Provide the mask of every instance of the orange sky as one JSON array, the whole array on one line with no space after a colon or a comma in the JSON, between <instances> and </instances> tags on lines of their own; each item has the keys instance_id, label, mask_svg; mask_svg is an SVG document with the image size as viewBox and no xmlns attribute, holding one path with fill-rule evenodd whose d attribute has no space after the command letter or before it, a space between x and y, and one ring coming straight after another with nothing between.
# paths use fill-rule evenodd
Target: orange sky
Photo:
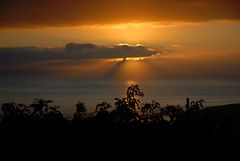
<instances>
[{"instance_id":1,"label":"orange sky","mask_svg":"<svg viewBox=\"0 0 240 161\"><path fill-rule=\"evenodd\" d=\"M240 62L240 2L237 0L167 0L124 0L120 1L106 0L51 0L47 1L39 0L1 0L0 5L0 59L0 74L15 76L17 73L22 72L30 75L37 72L45 74L61 76L69 76L80 79L92 76L94 71L99 69L98 77L128 78L137 79L145 78L154 79L192 79L196 78L211 79L224 79L228 77L231 79L240 79L239 71L240 67L237 62ZM122 58L128 55L137 55L124 50L130 48L131 51L139 51L139 56L152 54L151 49L160 53L160 57L140 61L112 62L108 60L118 57ZM84 52L69 53L65 51L64 46L69 42L84 44ZM52 58L53 55L45 56L50 53L57 51L64 55L60 61ZM38 59L34 52L40 53L43 52L43 58ZM89 48L94 47L94 51L88 51L89 44L85 43L91 43ZM72 63L69 59L77 59L77 62ZM132 44L130 45L120 46L120 50L118 44ZM25 59L37 61L30 63ZM22 56L16 55L18 53L25 53ZM38 48L21 48L30 46ZM46 60L43 67L42 60ZM9 56L10 51L14 56ZM107 60L98 59L100 58L106 58ZM207 68L212 68L208 72ZM200 72L197 76L196 71ZM106 56L109 52L110 56ZM157 73L157 77L153 73ZM124 55L122 51L126 52ZM87 61L86 58L91 59ZM139 49L140 46L144 47Z\"/></svg>"},{"instance_id":2,"label":"orange sky","mask_svg":"<svg viewBox=\"0 0 240 161\"><path fill-rule=\"evenodd\" d=\"M108 24L132 22L149 22L170 21L193 22L202 22L212 20L239 20L240 16L240 2L237 0L163 0L123 0L119 1L107 0L50 0L46 1L40 0L1 0L0 4L0 28L7 28L27 27L64 26L81 25L92 24Z\"/></svg>"},{"instance_id":3,"label":"orange sky","mask_svg":"<svg viewBox=\"0 0 240 161\"><path fill-rule=\"evenodd\" d=\"M61 47L70 42L84 42L96 43L102 45L113 45L121 43L138 44L143 44L151 47L158 48L164 46L187 46L193 48L216 48L235 49L239 47L240 23L240 2L237 0L167 0L123 0L119 1L107 0L50 0L46 1L40 0L1 0L0 5L0 47L9 46L36 46L53 47L57 46Z\"/></svg>"}]
</instances>

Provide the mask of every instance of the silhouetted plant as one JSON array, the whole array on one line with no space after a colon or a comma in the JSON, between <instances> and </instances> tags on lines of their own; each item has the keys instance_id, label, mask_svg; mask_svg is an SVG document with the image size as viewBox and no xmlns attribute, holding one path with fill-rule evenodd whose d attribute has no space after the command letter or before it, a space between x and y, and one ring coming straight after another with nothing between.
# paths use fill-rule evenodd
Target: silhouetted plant
<instances>
[{"instance_id":1,"label":"silhouetted plant","mask_svg":"<svg viewBox=\"0 0 240 161\"><path fill-rule=\"evenodd\" d=\"M161 107L159 102L152 101L152 103L146 103L142 105L141 110L142 113L141 118L142 122L147 123L155 123L159 122L158 123L164 120L164 112L163 110L165 109L161 108Z\"/></svg>"},{"instance_id":2,"label":"silhouetted plant","mask_svg":"<svg viewBox=\"0 0 240 161\"><path fill-rule=\"evenodd\" d=\"M36 98L32 101L34 102L29 106L32 108L32 115L35 116L43 117L44 113L48 113L49 111L49 105L47 104L52 103L54 102L51 100L47 100L40 98Z\"/></svg>"},{"instance_id":3,"label":"silhouetted plant","mask_svg":"<svg viewBox=\"0 0 240 161\"><path fill-rule=\"evenodd\" d=\"M187 112L190 108L190 100L188 96L186 99L186 105L185 105Z\"/></svg>"},{"instance_id":4,"label":"silhouetted plant","mask_svg":"<svg viewBox=\"0 0 240 161\"><path fill-rule=\"evenodd\" d=\"M203 103L205 103L205 100L201 100L197 101L194 101L196 102L192 101L191 106L194 107L194 105L197 109L202 110L203 108Z\"/></svg>"},{"instance_id":5,"label":"silhouetted plant","mask_svg":"<svg viewBox=\"0 0 240 161\"><path fill-rule=\"evenodd\" d=\"M106 102L102 102L102 103L97 104L96 109L97 114L99 112L109 112L107 110L112 107L111 104L110 104Z\"/></svg>"},{"instance_id":6,"label":"silhouetted plant","mask_svg":"<svg viewBox=\"0 0 240 161\"><path fill-rule=\"evenodd\" d=\"M29 106L22 104L18 104L18 105L21 110L21 114L25 117L27 117L31 115L31 108Z\"/></svg>"},{"instance_id":7,"label":"silhouetted plant","mask_svg":"<svg viewBox=\"0 0 240 161\"><path fill-rule=\"evenodd\" d=\"M169 119L170 123L174 123L174 121L178 118L179 118L184 114L184 110L178 105L177 106L171 105L167 105L164 109L163 111L164 115L169 117L170 121Z\"/></svg>"},{"instance_id":8,"label":"silhouetted plant","mask_svg":"<svg viewBox=\"0 0 240 161\"><path fill-rule=\"evenodd\" d=\"M117 98L115 98L116 102L115 103L115 110L112 111L111 114L117 121L129 122L138 120L138 114L137 109L140 109L140 102L139 98L143 97L144 95L142 91L140 89L138 85L132 85L128 87L126 94L126 98L121 98L123 99Z\"/></svg>"},{"instance_id":9,"label":"silhouetted plant","mask_svg":"<svg viewBox=\"0 0 240 161\"><path fill-rule=\"evenodd\" d=\"M2 105L2 110L5 118L8 117L13 117L17 118L18 116L18 118L22 117L23 118L29 116L31 113L31 111L29 107L23 104L17 104L13 102L9 102L11 103L6 103Z\"/></svg>"},{"instance_id":10,"label":"silhouetted plant","mask_svg":"<svg viewBox=\"0 0 240 161\"><path fill-rule=\"evenodd\" d=\"M12 102L8 103L4 103L2 106L2 109L4 116L17 115L20 113L20 109L18 107L16 103Z\"/></svg>"},{"instance_id":11,"label":"silhouetted plant","mask_svg":"<svg viewBox=\"0 0 240 161\"><path fill-rule=\"evenodd\" d=\"M85 113L86 112L86 108L84 103L79 101L76 105L76 112L79 113Z\"/></svg>"},{"instance_id":12,"label":"silhouetted plant","mask_svg":"<svg viewBox=\"0 0 240 161\"><path fill-rule=\"evenodd\" d=\"M84 103L79 101L76 105L76 113L74 114L74 118L77 119L83 119L87 117L86 111L87 111Z\"/></svg>"},{"instance_id":13,"label":"silhouetted plant","mask_svg":"<svg viewBox=\"0 0 240 161\"><path fill-rule=\"evenodd\" d=\"M51 107L48 107L48 108L47 112L44 113L44 117L47 119L53 120L62 119L64 118L62 113L58 110L60 107L61 106L55 106Z\"/></svg>"},{"instance_id":14,"label":"silhouetted plant","mask_svg":"<svg viewBox=\"0 0 240 161\"><path fill-rule=\"evenodd\" d=\"M57 114L62 113L56 109L59 109L61 107L59 106L52 106L54 107L49 107L48 113L52 113Z\"/></svg>"},{"instance_id":15,"label":"silhouetted plant","mask_svg":"<svg viewBox=\"0 0 240 161\"><path fill-rule=\"evenodd\" d=\"M187 112L196 112L200 111L204 108L203 103L205 103L205 100L201 100L203 99L196 101L191 101L191 104L188 97L187 99L187 105L186 103L187 110L186 108Z\"/></svg>"},{"instance_id":16,"label":"silhouetted plant","mask_svg":"<svg viewBox=\"0 0 240 161\"><path fill-rule=\"evenodd\" d=\"M130 108L134 110L135 111L140 108L140 102L139 97L143 97L144 95L142 91L140 90L139 85L130 85L127 90L126 94L127 96L126 98Z\"/></svg>"},{"instance_id":17,"label":"silhouetted plant","mask_svg":"<svg viewBox=\"0 0 240 161\"><path fill-rule=\"evenodd\" d=\"M103 102L96 105L96 112L95 110L96 115L96 119L104 121L108 121L107 120L109 121L110 117L110 114L108 110L109 109L112 107L111 104L110 104L106 102Z\"/></svg>"},{"instance_id":18,"label":"silhouetted plant","mask_svg":"<svg viewBox=\"0 0 240 161\"><path fill-rule=\"evenodd\" d=\"M143 106L141 108L141 112L144 114L153 114L154 112L154 111L158 109L159 111L161 109L160 104L159 102L152 101L152 103L147 103L143 104Z\"/></svg>"},{"instance_id":19,"label":"silhouetted plant","mask_svg":"<svg viewBox=\"0 0 240 161\"><path fill-rule=\"evenodd\" d=\"M149 103L141 104L140 99L144 95L137 85L131 85L127 90L125 98L115 98L115 103L113 111L110 103L104 102L97 104L95 112L88 114L84 103L80 102L76 103L76 110L74 117L71 121L66 120L59 110L60 106L50 106L51 100L38 99L34 99L33 103L29 106L12 102L2 104L3 118L0 123L1 151L1 156L2 160L12 160L8 157L15 156L21 160L34 160L44 147L45 151L41 154L42 158L49 158L53 160L71 159L82 154L88 159L82 157L79 159L89 160L89 154L102 155L108 147L112 147L113 151L119 152L129 145L128 154L138 152L139 150L145 154L149 153L146 160L155 152L158 157L160 152L168 152L169 147L172 154L183 154L187 150L189 155L191 152L199 157L199 149L206 148L211 153L220 149L213 149L218 146L221 148L226 145L237 145L239 148L239 119L230 118L217 120L212 119L216 111L216 109L203 110L204 100L191 101L188 97L186 101L186 108L173 105L168 105L164 108L160 106L160 103L153 101ZM26 152L27 147L29 152L27 158L21 158ZM239 149L232 146L229 151L236 149L236 155ZM174 160L178 159L180 155L175 155ZM167 156L167 159L163 158L158 158L164 160L172 159ZM236 117L239 115L239 104L237 112ZM220 117L229 112L223 112ZM191 157L186 159L186 161L195 157ZM99 146L103 148L99 152ZM128 151L122 151L121 155ZM208 142L210 146L206 147ZM219 109L217 108L217 114Z\"/></svg>"},{"instance_id":20,"label":"silhouetted plant","mask_svg":"<svg viewBox=\"0 0 240 161\"><path fill-rule=\"evenodd\" d=\"M12 113L15 113L16 109L16 104L12 102L8 103L6 103L2 104L2 110L4 113L4 115L8 115Z\"/></svg>"}]
</instances>

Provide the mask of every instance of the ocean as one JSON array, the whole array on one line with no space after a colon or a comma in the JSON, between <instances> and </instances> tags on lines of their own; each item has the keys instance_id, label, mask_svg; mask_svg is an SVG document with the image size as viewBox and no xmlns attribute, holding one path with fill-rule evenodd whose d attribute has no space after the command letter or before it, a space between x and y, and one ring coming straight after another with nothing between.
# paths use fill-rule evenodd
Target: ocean
<instances>
[{"instance_id":1,"label":"ocean","mask_svg":"<svg viewBox=\"0 0 240 161\"><path fill-rule=\"evenodd\" d=\"M61 106L60 111L62 111L66 117L71 117L75 111L75 106L79 100L80 101L85 103L87 110L94 111L97 103L104 101L114 104L114 98L119 98L124 97L128 86L131 84L138 84L145 95L141 100L142 103L149 102L153 100L160 102L161 106L164 106L168 104L179 105L184 106L186 97L188 97L193 100L205 99L205 107L210 106L235 103L240 103L240 81L173 81L137 81L131 80L127 81L115 80L81 80L77 81L69 80L37 80L29 82L30 81L0 81L0 104L12 101L18 103L30 104L34 98L43 98L47 100L52 100L54 101L53 105L57 105Z\"/></svg>"}]
</instances>

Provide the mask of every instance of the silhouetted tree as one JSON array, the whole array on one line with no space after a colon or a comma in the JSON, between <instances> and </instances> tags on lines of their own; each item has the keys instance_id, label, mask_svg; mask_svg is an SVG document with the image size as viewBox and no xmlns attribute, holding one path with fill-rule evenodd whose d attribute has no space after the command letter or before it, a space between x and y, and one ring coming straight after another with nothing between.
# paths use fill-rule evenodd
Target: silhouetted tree
<instances>
[{"instance_id":1,"label":"silhouetted tree","mask_svg":"<svg viewBox=\"0 0 240 161\"><path fill-rule=\"evenodd\" d=\"M139 97L143 97L144 95L142 91L140 90L139 85L130 85L127 90L126 95L127 95L126 100L129 106L129 108L130 108L135 111L140 108L140 102Z\"/></svg>"},{"instance_id":2,"label":"silhouetted tree","mask_svg":"<svg viewBox=\"0 0 240 161\"><path fill-rule=\"evenodd\" d=\"M96 119L103 121L110 121L110 114L108 110L109 109L112 107L111 104L110 104L106 102L102 102L102 103L97 104L95 112L96 114Z\"/></svg>"},{"instance_id":3,"label":"silhouetted tree","mask_svg":"<svg viewBox=\"0 0 240 161\"><path fill-rule=\"evenodd\" d=\"M147 155L145 160L154 160L149 156L169 153L169 148L173 157L163 155L158 159L167 160L176 160L185 153L191 154L189 159L187 155L183 155L185 160L191 160L196 159L203 160L208 157L205 153L211 154L213 159L221 152L226 152L227 158L232 156L232 151L238 155L238 148L240 144L239 137L240 136L239 105L229 111L229 106L223 110L219 108L215 109L214 107L207 110L203 109L204 100L192 101L187 97L185 108L178 105L168 105L164 108L160 106L160 103L153 101L149 103L141 104L140 98L144 96L138 85L130 85L127 90L125 98L115 98L115 103L112 111L111 103L103 102L97 104L95 112L88 113L84 103L79 101L76 105L76 111L73 119L69 121L65 119L59 109L59 106L50 106L51 100L39 99L34 99L33 103L29 106L12 102L2 104L2 120L0 121L1 155L2 160L28 160L36 160L36 155L41 161L48 157L52 160L72 160L80 156L82 160L89 160L89 154L94 156L92 158L102 160L107 148L111 147L110 152L106 155L114 154L113 160L116 155L133 154L132 157L126 156L117 159L131 159L140 160L134 154L142 156L135 152L142 152ZM200 154L199 151L205 148L206 150ZM234 118L230 117L230 113L234 113ZM25 158L26 150L26 148L28 153ZM46 151L42 152L43 148Z\"/></svg>"},{"instance_id":4,"label":"silhouetted tree","mask_svg":"<svg viewBox=\"0 0 240 161\"><path fill-rule=\"evenodd\" d=\"M152 101L152 103L146 103L142 105L141 110L142 113L141 118L143 122L148 123L158 123L162 121L164 121L164 109L162 108L161 107L159 102Z\"/></svg>"},{"instance_id":5,"label":"silhouetted tree","mask_svg":"<svg viewBox=\"0 0 240 161\"><path fill-rule=\"evenodd\" d=\"M9 103L5 103L2 105L2 109L4 116L15 115L17 115L19 110L16 104L17 103L11 102Z\"/></svg>"},{"instance_id":6,"label":"silhouetted tree","mask_svg":"<svg viewBox=\"0 0 240 161\"><path fill-rule=\"evenodd\" d=\"M205 101L201 99L202 100L194 101L190 101L190 100L187 96L186 103L186 109L181 117L179 117L177 125L178 124L180 124L182 126L189 126L193 127L194 126L198 126L204 122L203 109L203 104Z\"/></svg>"},{"instance_id":7,"label":"silhouetted tree","mask_svg":"<svg viewBox=\"0 0 240 161\"><path fill-rule=\"evenodd\" d=\"M48 108L47 112L44 113L44 117L47 119L52 120L56 120L54 121L59 120L63 120L64 118L62 113L58 110L60 107L61 106L54 106L52 107L48 107Z\"/></svg>"},{"instance_id":8,"label":"silhouetted tree","mask_svg":"<svg viewBox=\"0 0 240 161\"><path fill-rule=\"evenodd\" d=\"M49 105L47 104L52 103L54 102L51 100L47 100L40 98L36 98L32 101L34 102L29 106L32 108L32 115L35 116L39 117L41 118L45 116L43 115L49 112Z\"/></svg>"},{"instance_id":9,"label":"silhouetted tree","mask_svg":"<svg viewBox=\"0 0 240 161\"><path fill-rule=\"evenodd\" d=\"M153 114L156 109L160 110L161 109L160 104L159 102L152 101L152 103L147 103L143 104L141 108L141 112L144 114Z\"/></svg>"},{"instance_id":10,"label":"silhouetted tree","mask_svg":"<svg viewBox=\"0 0 240 161\"><path fill-rule=\"evenodd\" d=\"M140 102L139 98L143 97L144 95L141 90L140 90L138 85L132 85L128 87L126 94L126 98L115 98L116 102L115 103L115 108L111 113L115 120L122 122L128 122L135 121L139 119L138 116L139 116L137 110L138 109L140 109Z\"/></svg>"},{"instance_id":11,"label":"silhouetted tree","mask_svg":"<svg viewBox=\"0 0 240 161\"><path fill-rule=\"evenodd\" d=\"M74 119L85 119L87 116L86 110L87 111L84 103L79 101L76 105L76 113L74 115Z\"/></svg>"},{"instance_id":12,"label":"silhouetted tree","mask_svg":"<svg viewBox=\"0 0 240 161\"><path fill-rule=\"evenodd\" d=\"M205 103L205 100L201 100L203 99L196 101L191 101L191 102L190 104L190 100L188 97L186 100L186 112L190 112L190 113L194 112L198 112L202 110L203 110L203 103Z\"/></svg>"},{"instance_id":13,"label":"silhouetted tree","mask_svg":"<svg viewBox=\"0 0 240 161\"><path fill-rule=\"evenodd\" d=\"M184 113L184 110L178 105L176 106L172 105L168 105L164 108L164 112L163 112L165 116L168 116L170 120L169 119L170 123L174 123L176 119L181 117Z\"/></svg>"},{"instance_id":14,"label":"silhouetted tree","mask_svg":"<svg viewBox=\"0 0 240 161\"><path fill-rule=\"evenodd\" d=\"M18 104L18 105L21 110L22 115L26 117L30 116L31 114L31 108L29 106L22 104Z\"/></svg>"},{"instance_id":15,"label":"silhouetted tree","mask_svg":"<svg viewBox=\"0 0 240 161\"><path fill-rule=\"evenodd\" d=\"M97 104L96 109L97 114L99 112L109 112L107 110L112 107L111 104L110 104L106 102L102 102L102 103Z\"/></svg>"},{"instance_id":16,"label":"silhouetted tree","mask_svg":"<svg viewBox=\"0 0 240 161\"><path fill-rule=\"evenodd\" d=\"M5 103L2 105L3 117L5 118L9 117L14 118L24 118L30 115L31 113L31 111L29 107L23 104L17 104L13 102L8 102L10 103Z\"/></svg>"}]
</instances>

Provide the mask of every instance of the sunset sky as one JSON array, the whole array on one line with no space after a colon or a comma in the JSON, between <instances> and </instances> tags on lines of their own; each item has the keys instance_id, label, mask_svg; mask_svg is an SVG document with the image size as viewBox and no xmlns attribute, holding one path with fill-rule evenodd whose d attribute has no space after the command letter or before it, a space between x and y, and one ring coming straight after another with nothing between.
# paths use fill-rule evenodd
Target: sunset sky
<instances>
[{"instance_id":1,"label":"sunset sky","mask_svg":"<svg viewBox=\"0 0 240 161\"><path fill-rule=\"evenodd\" d=\"M240 4L239 0L123 0L119 1L107 0L50 0L46 1L40 0L1 0L0 5L0 73L5 79L39 77L69 79L145 79L190 80L194 79L221 80L240 80L239 70L240 66Z\"/></svg>"}]
</instances>

